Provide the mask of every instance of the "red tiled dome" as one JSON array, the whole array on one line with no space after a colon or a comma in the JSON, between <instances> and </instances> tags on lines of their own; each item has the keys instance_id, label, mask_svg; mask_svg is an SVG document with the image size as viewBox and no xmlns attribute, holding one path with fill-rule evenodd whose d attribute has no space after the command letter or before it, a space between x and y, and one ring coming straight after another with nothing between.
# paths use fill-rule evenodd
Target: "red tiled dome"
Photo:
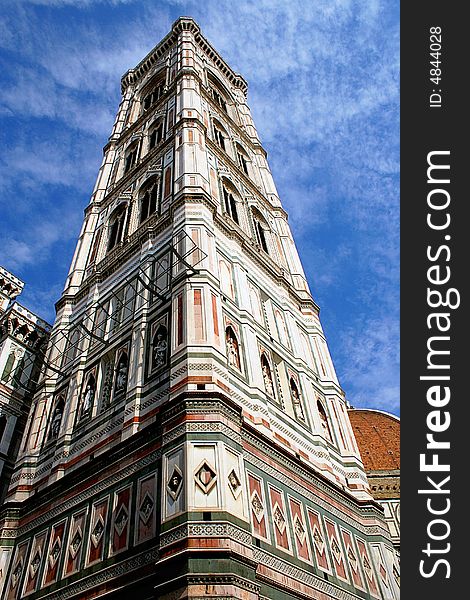
<instances>
[{"instance_id":1,"label":"red tiled dome","mask_svg":"<svg viewBox=\"0 0 470 600\"><path fill-rule=\"evenodd\" d=\"M361 409L350 409L348 413L366 471L391 471L400 469L400 421L398 417L377 410Z\"/></svg>"}]
</instances>

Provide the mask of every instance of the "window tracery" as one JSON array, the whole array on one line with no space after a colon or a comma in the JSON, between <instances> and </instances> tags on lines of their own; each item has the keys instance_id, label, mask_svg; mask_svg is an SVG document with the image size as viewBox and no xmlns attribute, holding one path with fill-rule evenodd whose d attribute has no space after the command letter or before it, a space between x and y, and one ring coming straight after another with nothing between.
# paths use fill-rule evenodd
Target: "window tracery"
<instances>
[{"instance_id":1,"label":"window tracery","mask_svg":"<svg viewBox=\"0 0 470 600\"><path fill-rule=\"evenodd\" d=\"M121 205L113 214L110 219L109 226L108 251L111 250L123 240L124 229L124 225L126 212L126 205Z\"/></svg>"}]
</instances>

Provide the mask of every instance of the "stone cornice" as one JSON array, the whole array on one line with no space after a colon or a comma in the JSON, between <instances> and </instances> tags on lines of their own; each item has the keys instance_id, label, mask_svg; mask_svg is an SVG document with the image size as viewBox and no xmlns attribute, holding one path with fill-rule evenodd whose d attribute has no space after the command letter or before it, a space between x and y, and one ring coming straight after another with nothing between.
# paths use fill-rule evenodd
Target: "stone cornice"
<instances>
[{"instance_id":1,"label":"stone cornice","mask_svg":"<svg viewBox=\"0 0 470 600\"><path fill-rule=\"evenodd\" d=\"M127 88L141 80L150 69L154 65L168 52L173 45L177 43L179 34L185 31L189 31L193 33L196 42L200 48L214 63L235 88L240 89L246 97L248 85L246 81L241 75L234 72L220 55L200 32L198 24L191 17L180 17L173 25L171 31L158 45L154 47L140 63L135 68L131 69L125 73L121 80L121 90L123 94Z\"/></svg>"}]
</instances>

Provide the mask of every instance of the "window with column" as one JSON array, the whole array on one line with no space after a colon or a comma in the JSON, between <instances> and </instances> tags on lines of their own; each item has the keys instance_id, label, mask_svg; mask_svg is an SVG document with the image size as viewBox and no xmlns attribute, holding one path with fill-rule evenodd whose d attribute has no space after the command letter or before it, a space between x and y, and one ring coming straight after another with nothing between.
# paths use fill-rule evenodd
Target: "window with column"
<instances>
[{"instance_id":1,"label":"window with column","mask_svg":"<svg viewBox=\"0 0 470 600\"><path fill-rule=\"evenodd\" d=\"M112 215L109 221L108 251L112 250L117 245L122 242L124 234L124 228L126 212L126 205L122 205L116 209Z\"/></svg>"}]
</instances>

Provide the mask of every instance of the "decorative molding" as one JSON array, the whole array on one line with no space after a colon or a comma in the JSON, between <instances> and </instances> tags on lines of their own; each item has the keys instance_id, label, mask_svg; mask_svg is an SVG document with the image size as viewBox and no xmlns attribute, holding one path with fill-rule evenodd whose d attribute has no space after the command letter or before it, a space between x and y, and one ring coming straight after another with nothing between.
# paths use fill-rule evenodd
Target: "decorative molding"
<instances>
[{"instance_id":1,"label":"decorative molding","mask_svg":"<svg viewBox=\"0 0 470 600\"><path fill-rule=\"evenodd\" d=\"M225 522L193 522L186 523L160 535L160 548L166 547L180 540L190 537L217 537L230 538L251 547L252 541L252 534L232 524Z\"/></svg>"},{"instance_id":2,"label":"decorative molding","mask_svg":"<svg viewBox=\"0 0 470 600\"><path fill-rule=\"evenodd\" d=\"M347 514L334 507L331 502L322 499L317 495L307 489L292 478L287 476L279 470L273 467L245 449L245 461L271 477L278 482L284 484L286 488L296 492L300 496L309 500L316 509L321 508L332 515L338 520L348 524L354 529L356 529L366 535L381 535L388 538L389 534L387 529L378 525L364 525ZM314 482L325 494L330 496L342 504L348 504L350 508L359 513L358 507L353 505L349 500L338 495L333 488L329 488L322 482L318 480ZM286 465L295 474L301 475L307 479L310 477L299 468L291 465ZM281 464L285 464L285 461L277 457ZM267 454L271 456L272 450L268 449ZM377 517L382 516L377 512Z\"/></svg>"},{"instance_id":3,"label":"decorative molding","mask_svg":"<svg viewBox=\"0 0 470 600\"><path fill-rule=\"evenodd\" d=\"M59 590L40 597L50 600L64 600L74 597L81 597L78 595L94 588L98 588L102 583L121 576L148 564L156 562L159 556L159 549L154 549L150 551L133 557L126 561L123 561L101 570L90 576L86 577Z\"/></svg>"},{"instance_id":4,"label":"decorative molding","mask_svg":"<svg viewBox=\"0 0 470 600\"><path fill-rule=\"evenodd\" d=\"M61 514L72 510L79 505L95 497L103 491L146 467L148 465L153 464L161 458L161 451L158 450L124 468L113 475L93 485L72 498L49 511L39 516L17 530L16 535L11 537L19 537L38 527Z\"/></svg>"},{"instance_id":5,"label":"decorative molding","mask_svg":"<svg viewBox=\"0 0 470 600\"><path fill-rule=\"evenodd\" d=\"M311 587L330 598L341 600L359 600L360 596L351 593L330 583L314 574L306 571L259 548L254 547L253 550L254 559L261 564L274 570L303 584ZM267 576L262 578L270 581Z\"/></svg>"}]
</instances>

